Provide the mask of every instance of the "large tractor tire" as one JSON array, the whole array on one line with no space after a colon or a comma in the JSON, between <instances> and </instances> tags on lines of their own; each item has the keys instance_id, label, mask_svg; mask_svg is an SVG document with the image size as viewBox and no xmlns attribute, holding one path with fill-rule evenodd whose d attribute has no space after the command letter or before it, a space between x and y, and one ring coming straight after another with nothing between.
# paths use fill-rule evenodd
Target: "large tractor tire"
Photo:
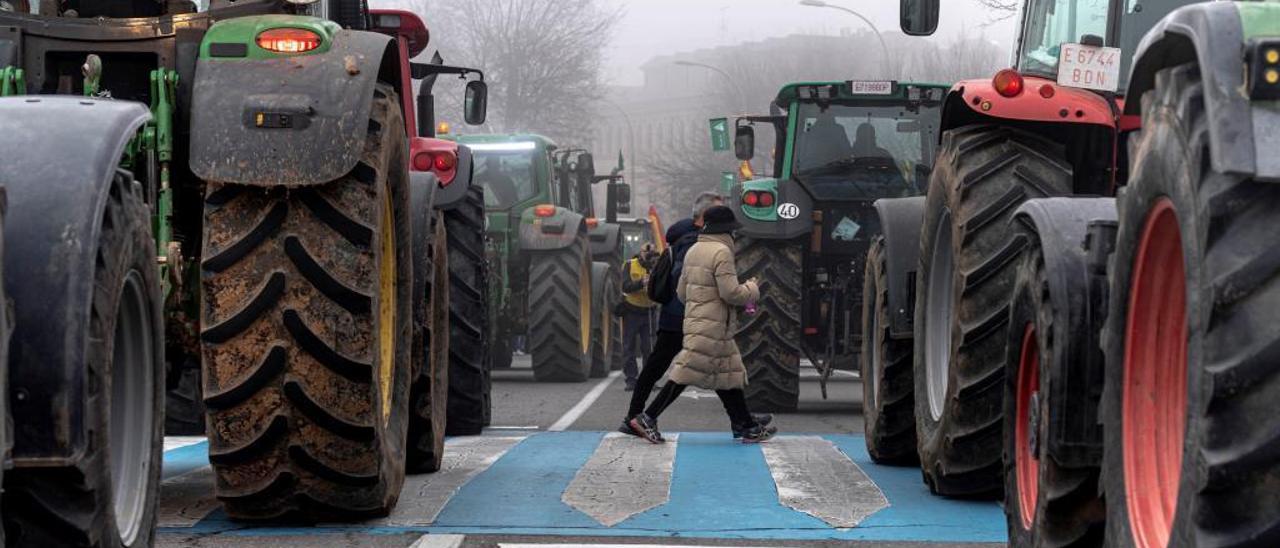
<instances>
[{"instance_id":1,"label":"large tractor tire","mask_svg":"<svg viewBox=\"0 0 1280 548\"><path fill-rule=\"evenodd\" d=\"M201 372L198 360L191 358L184 358L182 364L174 364L169 371L167 381L171 386L166 392L165 435L205 435L205 410L201 388Z\"/></svg>"},{"instance_id":2,"label":"large tractor tire","mask_svg":"<svg viewBox=\"0 0 1280 548\"><path fill-rule=\"evenodd\" d=\"M946 131L927 194L916 293L913 381L918 452L924 479L935 495L982 496L1000 493L1001 482L1003 376L1010 302L1018 258L1026 244L1025 238L1013 236L1009 221L1017 207L1029 198L1068 194L1072 188L1072 171L1061 145L1038 135L1002 126L978 125Z\"/></svg>"},{"instance_id":3,"label":"large tractor tire","mask_svg":"<svg viewBox=\"0 0 1280 548\"><path fill-rule=\"evenodd\" d=\"M449 312L451 329L449 355L448 435L475 435L481 433L489 410L489 387L488 376L489 360L487 295L488 275L485 251L485 216L483 200L483 186L473 185L460 205L443 213L448 228L449 282L450 291Z\"/></svg>"},{"instance_id":4,"label":"large tractor tire","mask_svg":"<svg viewBox=\"0 0 1280 548\"><path fill-rule=\"evenodd\" d=\"M591 347L592 303L591 264L585 235L580 235L570 246L556 250L531 253L528 298L529 320L529 343L535 380L541 382L583 382L588 379L591 368Z\"/></svg>"},{"instance_id":5,"label":"large tractor tire","mask_svg":"<svg viewBox=\"0 0 1280 548\"><path fill-rule=\"evenodd\" d=\"M614 364L618 353L616 344L620 339L621 319L613 314L613 307L621 297L617 285L618 273L610 264L595 261L592 265L592 306L591 365L590 378L602 378L615 368Z\"/></svg>"},{"instance_id":6,"label":"large tractor tire","mask_svg":"<svg viewBox=\"0 0 1280 548\"><path fill-rule=\"evenodd\" d=\"M449 358L450 348L450 300L446 225L437 212L425 207L418 208L416 198L412 214L430 218L420 229L416 218L414 228L415 259L422 255L415 265L413 360L413 379L410 390L410 422L408 428L406 467L408 473L436 472L442 466L445 444L450 376Z\"/></svg>"},{"instance_id":7,"label":"large tractor tire","mask_svg":"<svg viewBox=\"0 0 1280 548\"><path fill-rule=\"evenodd\" d=\"M1134 170L1118 201L1119 219L1116 247L1110 266L1110 309L1103 336L1108 363L1103 397L1104 469L1108 546L1280 546L1280 451L1280 413L1275 412L1280 396L1280 282L1280 267L1273 243L1280 240L1275 212L1280 210L1280 186L1213 171L1203 86L1198 68L1193 63L1163 70L1156 74L1155 87L1143 97L1143 128L1130 141Z\"/></svg>"},{"instance_id":8,"label":"large tractor tire","mask_svg":"<svg viewBox=\"0 0 1280 548\"><path fill-rule=\"evenodd\" d=\"M85 452L72 467L26 468L5 477L4 520L10 546L146 547L153 543L162 458L164 403L163 321L160 312L161 297L148 208L133 178L121 172L112 184L101 223L94 279L87 286L95 289L89 311L67 311L89 315L85 378L100 380L85 383L84 418L89 429ZM12 295L14 299L39 296Z\"/></svg>"},{"instance_id":9,"label":"large tractor tire","mask_svg":"<svg viewBox=\"0 0 1280 548\"><path fill-rule=\"evenodd\" d=\"M912 378L912 339L892 338L887 258L883 237L876 237L869 247L864 276L862 316L862 353L860 362L863 393L864 437L869 454L877 463L892 464L914 464L917 458L913 395L914 384Z\"/></svg>"},{"instance_id":10,"label":"large tractor tire","mask_svg":"<svg viewBox=\"0 0 1280 548\"><path fill-rule=\"evenodd\" d=\"M490 370L511 369L513 364L513 337L509 328L499 325L495 329L490 341L492 345L489 354Z\"/></svg>"},{"instance_id":11,"label":"large tractor tire","mask_svg":"<svg viewBox=\"0 0 1280 548\"><path fill-rule=\"evenodd\" d=\"M243 519L349 520L386 514L395 504L404 478L411 375L413 272L405 128L398 97L389 85L379 84L374 94L363 155L352 172L322 186L293 189L210 184L205 198L202 339L206 406L209 410L210 461L216 474L216 492L230 518Z\"/></svg>"},{"instance_id":12,"label":"large tractor tire","mask_svg":"<svg viewBox=\"0 0 1280 548\"><path fill-rule=\"evenodd\" d=\"M802 249L799 243L745 238L739 238L736 255L739 278L745 280L754 277L759 281L761 297L755 315L739 314L739 323L735 337L748 373L749 383L746 389L747 400L753 411L787 412L796 410L799 400L799 364L801 355Z\"/></svg>"},{"instance_id":13,"label":"large tractor tire","mask_svg":"<svg viewBox=\"0 0 1280 548\"><path fill-rule=\"evenodd\" d=\"M13 319L10 314L8 303L8 295L5 287L3 274L4 254L4 241L3 234L4 218L7 211L7 200L4 186L0 186L0 302L5 304L0 310L0 455L9 455L13 444L12 438L9 399L8 365L10 336L12 332ZM0 501L0 546L5 545L3 522L2 501ZM5 464L0 463L0 485L3 485Z\"/></svg>"}]
</instances>

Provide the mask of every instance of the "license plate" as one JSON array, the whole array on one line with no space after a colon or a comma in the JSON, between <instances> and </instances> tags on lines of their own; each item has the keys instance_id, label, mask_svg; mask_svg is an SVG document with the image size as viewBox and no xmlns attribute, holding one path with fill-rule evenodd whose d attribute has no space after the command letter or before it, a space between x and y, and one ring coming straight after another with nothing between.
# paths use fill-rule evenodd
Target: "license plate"
<instances>
[{"instance_id":1,"label":"license plate","mask_svg":"<svg viewBox=\"0 0 1280 548\"><path fill-rule=\"evenodd\" d=\"M1058 84L1063 86L1113 92L1118 89L1120 74L1121 48L1088 46L1072 43L1063 43L1060 49L1058 72Z\"/></svg>"},{"instance_id":2,"label":"license plate","mask_svg":"<svg viewBox=\"0 0 1280 548\"><path fill-rule=\"evenodd\" d=\"M850 81L849 83L852 94L859 95L888 95L892 94L894 84L890 81Z\"/></svg>"}]
</instances>

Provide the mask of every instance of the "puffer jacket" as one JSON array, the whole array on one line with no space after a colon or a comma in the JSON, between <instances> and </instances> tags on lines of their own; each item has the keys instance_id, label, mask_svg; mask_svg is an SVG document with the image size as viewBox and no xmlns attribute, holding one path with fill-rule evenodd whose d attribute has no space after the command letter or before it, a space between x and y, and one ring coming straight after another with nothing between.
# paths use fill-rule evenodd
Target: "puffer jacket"
<instances>
[{"instance_id":1,"label":"puffer jacket","mask_svg":"<svg viewBox=\"0 0 1280 548\"><path fill-rule=\"evenodd\" d=\"M736 308L759 298L759 287L753 282L740 283L737 276L732 238L727 234L703 234L686 255L682 274L677 287L678 296L686 304L683 326L683 348L674 360L670 378L676 383L714 390L740 389L747 385L746 370L733 336L737 320Z\"/></svg>"}]
</instances>

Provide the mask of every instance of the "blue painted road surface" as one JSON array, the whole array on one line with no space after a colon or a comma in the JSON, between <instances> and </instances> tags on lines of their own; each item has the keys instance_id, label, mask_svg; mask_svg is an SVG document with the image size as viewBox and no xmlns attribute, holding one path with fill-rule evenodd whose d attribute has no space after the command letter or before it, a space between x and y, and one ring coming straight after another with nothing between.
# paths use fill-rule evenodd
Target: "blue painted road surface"
<instances>
[{"instance_id":1,"label":"blue painted road surface","mask_svg":"<svg viewBox=\"0 0 1280 548\"><path fill-rule=\"evenodd\" d=\"M916 467L884 467L871 462L858 435L780 436L766 452L761 446L737 444L725 433L679 433L673 447L653 446L633 438L599 432L568 431L505 436L496 435L451 439L444 469L436 474L409 477L396 511L389 517L360 524L298 528L248 525L227 520L212 495L213 476L207 462L206 442L176 440L166 452L160 516L161 534L252 536L312 535L322 532L388 535L408 533L609 537L674 537L696 539L909 541L977 543L1006 541L1004 518L997 503L943 499L929 494Z\"/></svg>"}]
</instances>

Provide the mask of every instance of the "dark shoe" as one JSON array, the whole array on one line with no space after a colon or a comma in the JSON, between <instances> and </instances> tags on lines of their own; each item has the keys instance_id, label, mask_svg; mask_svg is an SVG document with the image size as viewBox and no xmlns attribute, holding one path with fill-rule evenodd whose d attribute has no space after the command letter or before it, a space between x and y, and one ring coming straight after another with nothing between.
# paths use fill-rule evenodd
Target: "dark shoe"
<instances>
[{"instance_id":1,"label":"dark shoe","mask_svg":"<svg viewBox=\"0 0 1280 548\"><path fill-rule=\"evenodd\" d=\"M643 412L630 420L628 424L633 432L637 435L655 444L663 443L665 441L657 429L656 421Z\"/></svg>"},{"instance_id":2,"label":"dark shoe","mask_svg":"<svg viewBox=\"0 0 1280 548\"><path fill-rule=\"evenodd\" d=\"M772 438L777 432L777 428L770 426L762 426L758 425L748 429L744 433L742 439L742 443L747 444L762 443Z\"/></svg>"},{"instance_id":3,"label":"dark shoe","mask_svg":"<svg viewBox=\"0 0 1280 548\"><path fill-rule=\"evenodd\" d=\"M633 436L640 437L631 427L628 419L624 419L616 431L629 435Z\"/></svg>"},{"instance_id":4,"label":"dark shoe","mask_svg":"<svg viewBox=\"0 0 1280 548\"><path fill-rule=\"evenodd\" d=\"M635 390L635 383L627 383L624 388L624 391L630 392Z\"/></svg>"},{"instance_id":5,"label":"dark shoe","mask_svg":"<svg viewBox=\"0 0 1280 548\"><path fill-rule=\"evenodd\" d=\"M774 417L773 414L763 413L761 414L753 414L751 415L758 426L766 427L770 425ZM739 425L734 425L732 428L733 438L738 439L742 438L743 434L746 429Z\"/></svg>"}]
</instances>

